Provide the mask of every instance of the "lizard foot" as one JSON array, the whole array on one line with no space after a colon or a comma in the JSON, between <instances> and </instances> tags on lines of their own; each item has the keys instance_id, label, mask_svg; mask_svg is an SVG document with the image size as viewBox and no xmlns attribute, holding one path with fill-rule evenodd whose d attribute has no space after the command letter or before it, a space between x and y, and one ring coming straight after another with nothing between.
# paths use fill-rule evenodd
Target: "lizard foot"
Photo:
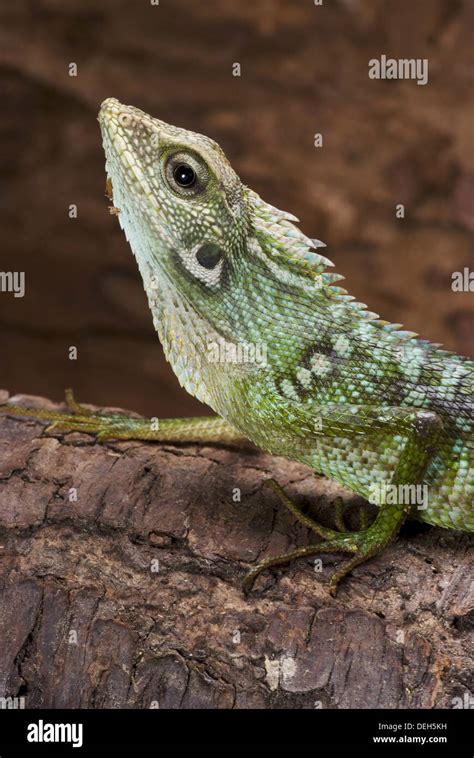
<instances>
[{"instance_id":1,"label":"lizard foot","mask_svg":"<svg viewBox=\"0 0 474 758\"><path fill-rule=\"evenodd\" d=\"M366 526L366 513L361 518L361 528L357 531L348 531L344 524L342 511L343 505L342 500L338 499L335 504L336 512L335 520L338 531L328 529L303 513L299 509L274 480L268 480L265 484L279 494L285 505L295 516L300 521L317 533L324 540L317 544L312 544L266 560L261 562L246 574L243 583L244 592L247 593L251 590L255 580L262 571L283 564L300 557L307 557L324 553L344 553L353 555L350 559L342 563L340 567L332 574L329 585L329 590L332 596L336 595L339 582L355 567L383 550L395 537L400 526L399 522L386 507L382 507L379 511L376 518L370 526Z\"/></svg>"},{"instance_id":2,"label":"lizard foot","mask_svg":"<svg viewBox=\"0 0 474 758\"><path fill-rule=\"evenodd\" d=\"M69 413L9 404L0 405L0 413L7 415L50 421L45 431L78 432L96 435L98 441L114 439L119 440L139 440L157 442L183 443L240 444L245 440L240 433L219 416L170 419L146 418L113 411L99 411L88 408L76 402L72 390L66 390L66 403Z\"/></svg>"},{"instance_id":3,"label":"lizard foot","mask_svg":"<svg viewBox=\"0 0 474 758\"><path fill-rule=\"evenodd\" d=\"M46 427L45 432L55 431L92 433L97 435L98 440L109 439L132 439L138 423L144 424L144 420L123 414L116 413L106 413L90 409L76 402L72 389L67 389L65 393L66 404L70 414L59 411L8 404L0 405L0 414L39 419L52 422Z\"/></svg>"}]
</instances>

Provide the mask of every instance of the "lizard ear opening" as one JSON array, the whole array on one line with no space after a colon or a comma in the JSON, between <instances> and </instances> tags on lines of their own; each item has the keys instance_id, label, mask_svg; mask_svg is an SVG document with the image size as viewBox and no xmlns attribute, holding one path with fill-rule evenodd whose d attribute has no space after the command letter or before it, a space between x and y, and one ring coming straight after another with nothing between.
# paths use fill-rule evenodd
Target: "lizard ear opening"
<instances>
[{"instance_id":1,"label":"lizard ear opening","mask_svg":"<svg viewBox=\"0 0 474 758\"><path fill-rule=\"evenodd\" d=\"M221 260L223 256L223 252L219 246L213 243L205 243L196 251L196 258L199 264L206 269L211 270L215 268Z\"/></svg>"},{"instance_id":2,"label":"lizard ear opening","mask_svg":"<svg viewBox=\"0 0 474 758\"><path fill-rule=\"evenodd\" d=\"M190 249L177 248L177 253L179 260L184 267L188 275L202 284L212 291L216 291L220 286L225 268L224 251L216 244L212 242L206 242L195 245Z\"/></svg>"}]
</instances>

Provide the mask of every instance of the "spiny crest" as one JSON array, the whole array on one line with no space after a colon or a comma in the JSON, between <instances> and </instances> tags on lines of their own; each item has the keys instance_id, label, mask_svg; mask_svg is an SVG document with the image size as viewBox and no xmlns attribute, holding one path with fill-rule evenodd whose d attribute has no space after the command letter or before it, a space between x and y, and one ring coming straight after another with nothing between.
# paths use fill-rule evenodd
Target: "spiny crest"
<instances>
[{"instance_id":1,"label":"spiny crest","mask_svg":"<svg viewBox=\"0 0 474 758\"><path fill-rule=\"evenodd\" d=\"M462 363L469 372L474 371L474 361L444 349L441 344L418 338L417 333L404 329L402 324L389 322L380 318L378 314L367 310L367 305L358 301L343 288L334 283L344 279L342 275L326 271L326 267L334 267L334 262L315 251L319 248L327 246L323 242L308 237L294 224L299 222L298 218L292 214L281 210L264 201L258 194L246 187L245 189L256 235L269 268L275 273L278 267L280 277L286 272L292 272L291 282L308 292L308 281L312 282L310 288L315 295L319 292L324 297L331 300L333 308L343 304L353 312L354 321L361 321L375 326L389 339L405 344L410 343L417 348L432 354L436 351L436 356L440 361L448 359L456 363Z\"/></svg>"},{"instance_id":2,"label":"spiny crest","mask_svg":"<svg viewBox=\"0 0 474 758\"><path fill-rule=\"evenodd\" d=\"M334 266L333 262L315 250L326 245L322 241L307 237L293 222L300 222L298 218L267 203L255 192L247 188L246 192L257 237L270 263L278 264L300 277L300 286L306 290L308 278L312 280L314 290L322 292L324 296L333 300L334 304L343 303L354 312L354 318L373 323L401 341L412 340L418 336L415 332L404 330L401 324L391 323L380 318L378 314L367 310L367 305L357 301L343 288L334 283L343 280L345 276L326 271L325 268ZM441 346L426 342L433 347Z\"/></svg>"}]
</instances>

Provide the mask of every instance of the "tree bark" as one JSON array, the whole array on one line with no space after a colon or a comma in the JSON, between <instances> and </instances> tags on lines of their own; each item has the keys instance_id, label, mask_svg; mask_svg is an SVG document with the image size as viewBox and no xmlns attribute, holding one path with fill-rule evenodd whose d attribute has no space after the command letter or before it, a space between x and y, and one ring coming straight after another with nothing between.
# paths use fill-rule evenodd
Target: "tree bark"
<instances>
[{"instance_id":1,"label":"tree bark","mask_svg":"<svg viewBox=\"0 0 474 758\"><path fill-rule=\"evenodd\" d=\"M328 579L340 556L322 556L322 572L314 559L301 560L262 575L248 598L241 590L242 575L254 562L316 540L262 484L270 476L275 477L302 508L331 524L329 504L338 493L344 497L350 522L361 500L303 466L250 449L129 442L98 444L91 434L44 432L47 423L0 415L0 697L24 698L25 707L238 708L402 708L461 707L468 697L472 660L469 638L473 606L471 536L412 523L404 527L397 542L380 555L353 571L333 599L328 592ZM48 400L23 396L16 402L54 407Z\"/></svg>"}]
</instances>

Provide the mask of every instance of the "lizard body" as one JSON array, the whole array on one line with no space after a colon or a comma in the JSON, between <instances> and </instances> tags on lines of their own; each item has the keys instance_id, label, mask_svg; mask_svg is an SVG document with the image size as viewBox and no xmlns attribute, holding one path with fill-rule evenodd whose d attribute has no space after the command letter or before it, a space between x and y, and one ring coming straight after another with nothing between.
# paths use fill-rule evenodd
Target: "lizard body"
<instances>
[{"instance_id":1,"label":"lizard body","mask_svg":"<svg viewBox=\"0 0 474 758\"><path fill-rule=\"evenodd\" d=\"M133 107L109 99L103 102L99 116L105 153L109 195L113 191L114 210L137 259L155 325L166 355L184 389L212 407L221 419L162 422L161 435L155 437L121 417L100 420L101 427L79 416L68 423L44 412L61 427L99 430L103 437L186 439L186 430L197 439L223 439L244 436L263 449L302 462L369 499L375 488L425 486L427 495L422 503L384 503L374 525L351 536L312 525L324 541L319 548L352 553L354 557L336 577L332 589L345 572L389 543L409 514L431 524L468 531L474 531L474 363L382 320L348 295L336 282L343 278L327 269L333 264L318 251L324 244L306 237L295 224L297 218L268 204L239 180L220 147L207 137L162 122ZM306 552L302 549L260 565L254 575L262 568ZM242 352L265 360L236 360Z\"/></svg>"}]
</instances>

